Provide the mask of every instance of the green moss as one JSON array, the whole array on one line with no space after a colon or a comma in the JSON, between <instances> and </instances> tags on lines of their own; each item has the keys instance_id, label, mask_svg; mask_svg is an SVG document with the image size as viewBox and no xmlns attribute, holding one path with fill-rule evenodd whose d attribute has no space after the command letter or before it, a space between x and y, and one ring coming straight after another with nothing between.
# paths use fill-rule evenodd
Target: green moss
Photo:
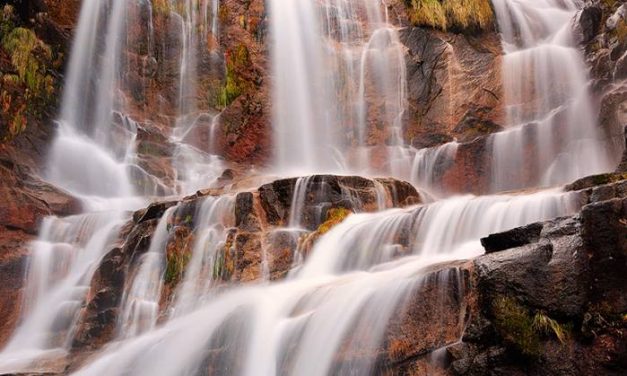
<instances>
[{"instance_id":1,"label":"green moss","mask_svg":"<svg viewBox=\"0 0 627 376\"><path fill-rule=\"evenodd\" d=\"M0 140L9 140L15 137L25 129L27 124L26 113L26 103L16 103L13 97L9 93L4 90L0 91L0 108L2 111L2 116L6 122L4 129L0 129Z\"/></svg>"},{"instance_id":2,"label":"green moss","mask_svg":"<svg viewBox=\"0 0 627 376\"><path fill-rule=\"evenodd\" d=\"M12 64L16 69L20 80L34 93L48 96L52 94L53 89L53 77L46 75L46 67L42 60L51 60L52 54L50 47L39 40L33 31L25 28L18 27L9 32L2 40L2 47L11 57Z\"/></svg>"},{"instance_id":3,"label":"green moss","mask_svg":"<svg viewBox=\"0 0 627 376\"><path fill-rule=\"evenodd\" d=\"M529 312L514 299L507 297L499 297L493 302L492 310L495 326L498 332L505 341L512 345L524 355L535 357L540 355L540 338L537 332L534 328L534 321Z\"/></svg>"},{"instance_id":4,"label":"green moss","mask_svg":"<svg viewBox=\"0 0 627 376\"><path fill-rule=\"evenodd\" d=\"M4 5L0 14L0 40L12 30L15 28L14 21L14 10L13 6L6 4L8 5Z\"/></svg>"},{"instance_id":5,"label":"green moss","mask_svg":"<svg viewBox=\"0 0 627 376\"><path fill-rule=\"evenodd\" d=\"M409 17L412 23L418 26L425 26L446 31L450 29L463 31L472 30L485 30L493 26L495 17L489 0L404 0L409 12Z\"/></svg>"},{"instance_id":6,"label":"green moss","mask_svg":"<svg viewBox=\"0 0 627 376\"><path fill-rule=\"evenodd\" d=\"M542 349L541 342L543 338L556 338L560 343L565 344L570 337L571 329L570 325L563 325L551 318L540 310L533 315L514 299L509 297L499 297L492 303L492 312L494 316L494 324L497 331L504 340L506 342L522 354L531 357L540 357Z\"/></svg>"},{"instance_id":7,"label":"green moss","mask_svg":"<svg viewBox=\"0 0 627 376\"><path fill-rule=\"evenodd\" d=\"M227 51L226 58L226 76L224 84L219 92L218 101L219 106L224 108L231 104L234 100L240 96L249 84L242 76L242 72L247 69L248 69L251 63L249 52L246 46L240 43L234 50Z\"/></svg>"},{"instance_id":8,"label":"green moss","mask_svg":"<svg viewBox=\"0 0 627 376\"><path fill-rule=\"evenodd\" d=\"M222 252L218 252L214 260L213 269L213 279L216 280L222 279L224 275L226 270L225 267L225 260L224 255Z\"/></svg>"},{"instance_id":9,"label":"green moss","mask_svg":"<svg viewBox=\"0 0 627 376\"><path fill-rule=\"evenodd\" d=\"M171 2L167 0L152 0L152 5L154 14L159 15L168 15L173 9Z\"/></svg>"},{"instance_id":10,"label":"green moss","mask_svg":"<svg viewBox=\"0 0 627 376\"><path fill-rule=\"evenodd\" d=\"M190 253L184 253L170 252L166 254L166 267L164 280L166 284L175 284L179 282L182 278L185 270L191 258Z\"/></svg>"}]
</instances>

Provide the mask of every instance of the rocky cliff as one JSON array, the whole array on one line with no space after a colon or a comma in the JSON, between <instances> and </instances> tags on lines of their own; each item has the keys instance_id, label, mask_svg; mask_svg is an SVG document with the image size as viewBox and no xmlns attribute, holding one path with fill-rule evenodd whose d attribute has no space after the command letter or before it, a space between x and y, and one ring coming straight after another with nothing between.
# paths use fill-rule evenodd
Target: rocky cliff
<instances>
[{"instance_id":1,"label":"rocky cliff","mask_svg":"<svg viewBox=\"0 0 627 376\"><path fill-rule=\"evenodd\" d=\"M395 310L380 347L339 352L335 365L339 371L363 358L376 359L376 373L395 375L451 374L456 375L534 375L623 374L627 368L627 302L624 291L627 250L627 153L615 174L591 177L571 184L582 208L579 214L522 227L482 239L486 254L473 260L437 265L420 277L402 309ZM409 184L395 180L328 176L311 176L317 194L306 195L304 206L296 209L304 230L297 235L277 230L290 225L298 179L246 178L249 166L266 166L271 157L271 117L267 7L263 0L224 0L219 7L220 29L207 46L199 46L200 76L195 101L220 115L217 127L208 119L199 119L187 139L198 148L210 148L229 163L220 184L189 197L158 201L135 213L94 275L72 346L72 356L61 364L45 365L42 372L62 374L81 365L85 358L115 336L115 326L127 282L137 271L139 258L147 252L161 218L167 218L167 276L158 307L161 316L172 307L172 293L183 280L183 270L189 261L202 204L222 195L229 201L221 219L229 225L209 274L219 288L259 281L264 269L272 281L287 277L297 257L307 257L320 237L353 213L415 205L427 200ZM27 258L45 215L67 216L81 212L80 201L43 180L47 151L54 134L67 58L80 6L80 0L9 0L0 13L0 277L0 342L5 343L18 321ZM404 114L404 136L415 148L430 148L457 141L456 159L437 166L434 176L448 192L481 194L489 191L489 135L503 129L502 51L494 17L487 16L473 23L417 17L420 1L387 1L389 12L399 20L408 78L408 109ZM182 42L173 36L180 26L164 2L153 0L155 51L149 55L143 24L130 28L128 38L135 41L124 53L129 69L123 95L138 126L137 146L139 166L167 187L174 179L170 130L175 126L177 109L176 68ZM627 117L627 6L618 1L588 1L577 20L601 118L600 125L610 146L622 151ZM410 244L409 228L397 238L399 257ZM368 330L362 327L346 342L359 342ZM443 279L454 287L443 293L437 289ZM135 10L141 17L147 10L138 2ZM384 136L372 133L371 141L378 144ZM423 302L438 300L437 308Z\"/></svg>"}]
</instances>

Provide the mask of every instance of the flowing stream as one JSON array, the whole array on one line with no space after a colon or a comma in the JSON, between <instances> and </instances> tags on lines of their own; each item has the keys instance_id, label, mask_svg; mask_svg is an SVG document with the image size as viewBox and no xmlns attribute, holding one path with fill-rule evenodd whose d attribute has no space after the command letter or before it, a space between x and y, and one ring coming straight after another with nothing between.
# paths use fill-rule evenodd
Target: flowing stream
<instances>
[{"instance_id":1,"label":"flowing stream","mask_svg":"<svg viewBox=\"0 0 627 376\"><path fill-rule=\"evenodd\" d=\"M560 185L589 174L612 169L596 125L583 59L575 44L571 25L577 9L570 0L517 1L493 0L503 38L507 128L489 138L494 162L491 178L493 195L447 197L435 176L438 166L454 159L459 146L457 141L430 149L414 150L403 140L403 116L407 107L405 50L384 0L270 0L268 13L273 99L274 159L271 170L282 176L299 176L293 192L289 224L272 230L286 231L297 238L308 231L303 224L303 209L308 196L321 194L311 189L312 172L337 172L408 179L419 188L424 203L401 209L389 207L386 190L377 186L377 212L353 214L318 239L308 254L298 255L286 279L274 282L266 269L255 283L223 287L217 280L218 256L235 224L235 193L204 197L193 216L191 255L167 312L159 312L166 274L166 254L174 217L180 214L181 204L170 207L158 220L148 251L138 259L122 293L115 339L73 371L79 375L295 375L370 374L379 370L376 355L386 338L389 322L430 283L438 285L431 304L443 306L453 285L463 295L463 272L458 262L482 255L480 237L538 221L574 214L579 208L576 194L563 192ZM64 359L71 349L81 310L89 294L91 279L102 258L119 243L120 230L134 211L154 200L157 189L139 190L130 172L140 170L135 149L139 125L133 118L120 88L125 84L122 70L128 25L137 22L129 9L141 3L145 12L149 56L155 49L152 1L84 0L70 59L57 135L51 149L46 179L83 200L84 214L43 220L39 239L32 244L21 323L0 355L0 372L26 372L42 368L41 359ZM177 178L167 192L179 197L213 185L228 164L214 153L212 145L194 145L195 130L220 124L219 114L204 109L197 93L202 69L216 62L202 48L215 42L210 54L219 54L219 0L166 0L180 29L180 56L176 116L169 139L175 146L171 158ZM453 325L456 339L445 341L444 324L433 324L438 347L456 342L464 329L464 306L460 307ZM535 173L526 180L511 174L528 167ZM539 187L548 189L505 194L495 192ZM524 155L530 144L538 151L531 162ZM155 178L144 171L143 178L157 185ZM349 354L340 362L337 354ZM560 140L551 137L559 130Z\"/></svg>"}]
</instances>

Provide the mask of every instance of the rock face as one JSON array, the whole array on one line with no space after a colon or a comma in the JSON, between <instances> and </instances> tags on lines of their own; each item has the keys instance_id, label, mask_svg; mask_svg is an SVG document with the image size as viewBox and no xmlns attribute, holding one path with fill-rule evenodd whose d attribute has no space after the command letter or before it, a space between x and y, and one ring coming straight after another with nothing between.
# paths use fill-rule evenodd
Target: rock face
<instances>
[{"instance_id":1,"label":"rock face","mask_svg":"<svg viewBox=\"0 0 627 376\"><path fill-rule=\"evenodd\" d=\"M224 225L228 230L216 257L222 261L214 267L212 278L216 285L252 282L262 278L264 254L270 279L282 279L292 267L299 243L310 232L316 229L326 219L327 211L337 208L344 208L353 212L375 211L383 193L387 205L398 207L420 203L420 196L410 184L392 179L371 180L360 177L322 175L309 177L305 191L307 198L301 210L304 214L303 228L293 232L275 231L276 227L288 225L297 178L274 181L249 192L240 192L233 196L232 212L226 214ZM105 256L92 280L90 292L81 316L79 328L73 346L75 350L80 352L99 348L114 338L121 299L142 255L148 250L158 222L163 216L167 209L176 207L168 223L168 239L166 255L178 256L183 259L189 259L193 242L192 235L199 225L197 213L210 194L230 195L224 191L208 191L187 198L179 202L175 201L156 203L135 213L132 219L122 231L117 245ZM172 295L183 275L171 275L166 271L166 282L161 301L161 312L166 313ZM170 261L166 261L166 268L170 268Z\"/></svg>"},{"instance_id":2,"label":"rock face","mask_svg":"<svg viewBox=\"0 0 627 376\"><path fill-rule=\"evenodd\" d=\"M497 124L504 122L501 110L501 75L500 60L501 52L500 41L496 33L486 33L476 36L454 35L409 26L401 32L401 40L408 48L407 61L409 109L407 116L406 137L415 148L431 147L456 138L471 141L476 136L488 134L500 129Z\"/></svg>"},{"instance_id":3,"label":"rock face","mask_svg":"<svg viewBox=\"0 0 627 376\"><path fill-rule=\"evenodd\" d=\"M469 262L438 265L416 280L413 291L393 313L380 346L365 346L356 352L340 351L334 368L337 373L355 368L365 359L376 359L375 373L395 375L451 374L456 375L516 374L525 375L624 374L627 367L626 301L627 207L627 152L617 174L587 177L566 188L578 192L585 206L579 215L531 225L486 237L482 242L488 254ZM79 356L100 348L116 337L116 322L124 292L141 256L147 252L157 225L167 209L177 207L168 229L166 260L185 260L190 254L197 226L195 214L208 196L228 195L233 207L225 222L225 236L216 254L220 264L211 272L217 288L259 280L265 272L272 281L286 277L298 251L306 255L322 226L333 222L334 209L346 214L419 204L422 199L411 185L395 180L323 175L310 177L301 192L297 178L279 180L236 194L224 189L202 192L181 200L156 203L135 213L93 277L90 292L83 307L72 351ZM9 0L0 10L0 41L19 28L11 38L28 41L26 54L36 66L39 83L31 88L12 59L18 50L0 45L0 268L0 347L18 321L29 243L36 238L42 218L49 215L67 216L81 211L80 202L41 179L46 152L55 131L52 120L58 111L61 81L80 0ZM433 147L456 139L460 143L454 160L435 176L451 192L483 193L489 189L489 135L502 129L501 46L496 30L489 29L470 33L445 32L412 25L405 11L405 1L388 1L389 11L399 19L408 75L408 108L405 114L404 138L416 148ZM268 62L267 12L264 0L222 0L220 10L220 33L198 52L203 79L195 95L203 109L222 113L214 130L211 116L201 116L185 141L205 151L211 148L235 166L221 177L224 184L232 182L241 166L264 165L271 155L270 82ZM147 53L143 25L131 25L128 31L129 47L122 52L129 65L126 85L120 91L137 126L138 169L132 173L138 188L164 195L175 179L171 158L175 145L168 139L176 119L180 23L168 13L156 13L154 20L156 47L153 57ZM608 138L608 151L621 148L627 117L627 77L626 6L618 1L589 2L579 17L582 41L594 81L592 88L599 99L601 126ZM159 304L162 315L172 302L172 295L183 276L176 267L167 279ZM347 341L368 344L368 328L359 325ZM303 207L293 208L295 194L303 194ZM116 117L112 129L118 129L126 118ZM139 3L133 12L143 16L146 11ZM295 226L288 231L277 231L278 227ZM146 172L159 181L146 180Z\"/></svg>"},{"instance_id":4,"label":"rock face","mask_svg":"<svg viewBox=\"0 0 627 376\"><path fill-rule=\"evenodd\" d=\"M595 93L600 99L600 120L599 125L606 135L612 141L608 143L608 151L615 155L625 148L622 139L627 121L627 85L624 80L627 76L625 74L625 56L627 52L627 13L625 5L618 1L588 1L579 18L579 25L582 43L591 70L591 74L594 81L592 87Z\"/></svg>"},{"instance_id":5,"label":"rock face","mask_svg":"<svg viewBox=\"0 0 627 376\"><path fill-rule=\"evenodd\" d=\"M488 237L482 241L487 249L494 252L475 259L473 283L479 304L473 312L462 342L449 347L447 373L461 375L512 374L552 375L593 374L617 375L625 372L627 340L624 334L626 324L622 316L627 306L622 288L627 282L625 275L627 227L623 222L625 199L624 187L627 182L623 181L595 187L592 191L612 192L603 198L596 194L589 195L590 203L583 208L580 215L528 226Z\"/></svg>"}]
</instances>

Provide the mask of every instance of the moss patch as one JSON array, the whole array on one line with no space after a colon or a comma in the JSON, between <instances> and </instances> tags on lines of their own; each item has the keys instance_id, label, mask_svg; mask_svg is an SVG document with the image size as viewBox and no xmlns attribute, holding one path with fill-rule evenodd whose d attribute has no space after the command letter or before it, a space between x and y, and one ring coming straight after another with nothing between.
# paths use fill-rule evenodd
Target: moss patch
<instances>
[{"instance_id":1,"label":"moss patch","mask_svg":"<svg viewBox=\"0 0 627 376\"><path fill-rule=\"evenodd\" d=\"M226 52L226 76L224 84L221 88L218 98L218 105L223 108L229 105L245 91L250 83L243 77L242 72L243 72L250 67L251 63L249 51L245 45L241 44L234 49Z\"/></svg>"},{"instance_id":2,"label":"moss patch","mask_svg":"<svg viewBox=\"0 0 627 376\"><path fill-rule=\"evenodd\" d=\"M493 303L492 310L495 326L498 332L504 340L522 353L523 355L536 357L540 355L540 338L533 325L533 319L529 312L512 298L504 297L499 297Z\"/></svg>"},{"instance_id":3,"label":"moss patch","mask_svg":"<svg viewBox=\"0 0 627 376\"><path fill-rule=\"evenodd\" d=\"M5 5L0 12L0 57L3 61L3 69L0 73L0 122L4 125L0 131L0 140L9 141L25 129L30 118L40 118L54 101L55 97L55 78L49 71L57 65L53 61L54 54L51 48L37 37L35 33L30 29L18 26L13 7Z\"/></svg>"},{"instance_id":4,"label":"moss patch","mask_svg":"<svg viewBox=\"0 0 627 376\"><path fill-rule=\"evenodd\" d=\"M486 30L493 27L495 16L489 0L405 0L411 22L417 26L424 26L442 30L471 31Z\"/></svg>"},{"instance_id":5,"label":"moss patch","mask_svg":"<svg viewBox=\"0 0 627 376\"><path fill-rule=\"evenodd\" d=\"M492 302L492 313L494 317L494 324L497 331L505 342L523 355L536 358L541 356L542 348L541 343L542 339L554 338L564 345L570 337L570 326L561 324L541 311L531 314L529 310L523 306L514 299L509 297L499 297Z\"/></svg>"},{"instance_id":6,"label":"moss patch","mask_svg":"<svg viewBox=\"0 0 627 376\"><path fill-rule=\"evenodd\" d=\"M345 208L333 208L328 210L327 215L326 221L320 225L316 231L318 235L323 235L330 231L334 227L344 221L351 213L353 212Z\"/></svg>"},{"instance_id":7,"label":"moss patch","mask_svg":"<svg viewBox=\"0 0 627 376\"><path fill-rule=\"evenodd\" d=\"M166 255L166 268L165 275L164 279L166 284L175 284L179 282L182 278L185 270L191 258L191 255L187 253L182 254L176 253L170 253Z\"/></svg>"}]
</instances>

